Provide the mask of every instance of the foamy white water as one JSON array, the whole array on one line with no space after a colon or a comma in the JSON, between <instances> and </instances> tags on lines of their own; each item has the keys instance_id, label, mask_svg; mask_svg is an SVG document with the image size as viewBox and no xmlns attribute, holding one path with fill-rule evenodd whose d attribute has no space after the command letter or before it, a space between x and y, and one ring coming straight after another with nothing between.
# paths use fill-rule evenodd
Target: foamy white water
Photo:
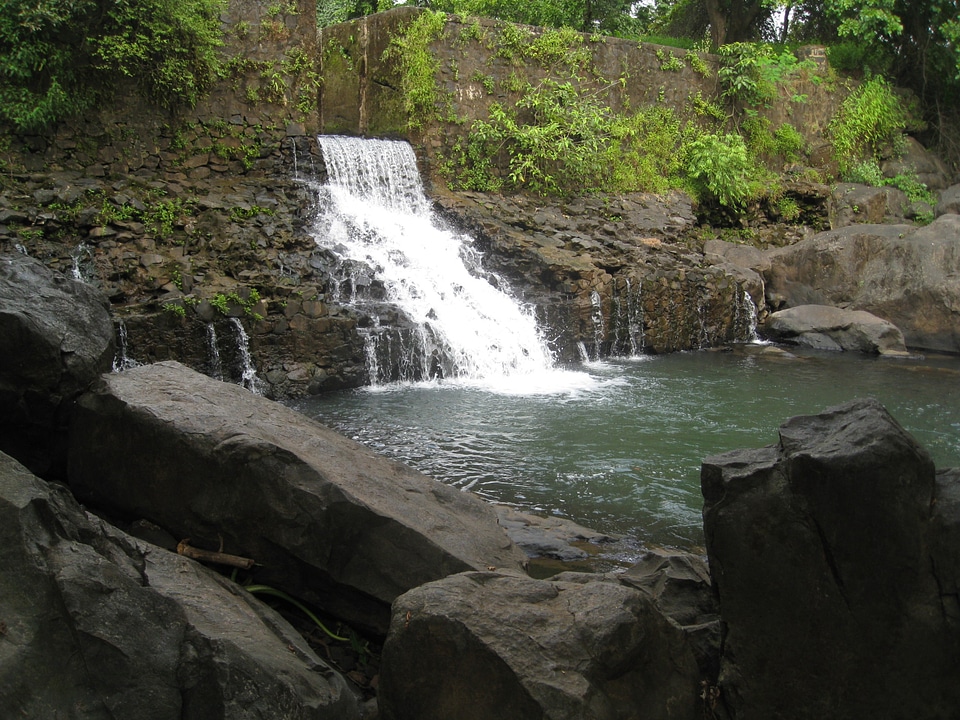
<instances>
[{"instance_id":1,"label":"foamy white water","mask_svg":"<svg viewBox=\"0 0 960 720\"><path fill-rule=\"evenodd\" d=\"M558 370L536 322L533 310L493 285L480 268L480 259L471 238L443 227L436 218L423 191L412 148L406 142L321 135L319 140L328 172L328 184L319 190L324 209L316 231L316 243L334 252L342 261L367 266L384 289L386 301L396 306L418 329L414 333L419 359L413 363L419 376L401 380L443 379L485 384L493 391L517 394L572 391L590 378L585 374ZM356 281L347 293L341 293L341 301L362 306L365 300L356 293ZM372 329L370 340L376 343L381 335ZM375 363L375 347L369 353Z\"/></svg>"}]
</instances>

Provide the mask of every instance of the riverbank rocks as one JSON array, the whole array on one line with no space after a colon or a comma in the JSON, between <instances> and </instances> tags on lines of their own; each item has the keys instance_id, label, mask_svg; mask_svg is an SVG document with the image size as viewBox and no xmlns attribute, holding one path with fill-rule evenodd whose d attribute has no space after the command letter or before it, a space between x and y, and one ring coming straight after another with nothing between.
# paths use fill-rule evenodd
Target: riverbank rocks
<instances>
[{"instance_id":1,"label":"riverbank rocks","mask_svg":"<svg viewBox=\"0 0 960 720\"><path fill-rule=\"evenodd\" d=\"M764 272L767 299L773 310L806 305L828 305L869 312L892 323L902 330L907 348L954 353L960 352L960 215L945 214L923 228L906 225L859 225L821 233L790 246L769 251L770 269Z\"/></svg>"},{"instance_id":2,"label":"riverbank rocks","mask_svg":"<svg viewBox=\"0 0 960 720\"><path fill-rule=\"evenodd\" d=\"M864 311L847 310L830 306L814 305L804 305L776 312L767 317L761 328L763 336L775 341L823 350L838 351L848 351L902 357L909 355L901 331L891 323Z\"/></svg>"},{"instance_id":3,"label":"riverbank rocks","mask_svg":"<svg viewBox=\"0 0 960 720\"><path fill-rule=\"evenodd\" d=\"M549 581L491 572L472 572L455 575L410 591L396 600L390 631L383 650L380 690L380 709L385 720L489 720L510 720L586 718L593 720L696 718L699 711L697 666L681 630L669 623L643 593L615 582L581 574L565 574Z\"/></svg>"},{"instance_id":4,"label":"riverbank rocks","mask_svg":"<svg viewBox=\"0 0 960 720\"><path fill-rule=\"evenodd\" d=\"M37 474L62 477L65 460L65 432L71 401L102 373L110 369L114 353L114 329L108 313L106 298L93 288L50 271L39 261L19 253L0 255L0 365L0 449L17 458Z\"/></svg>"},{"instance_id":5,"label":"riverbank rocks","mask_svg":"<svg viewBox=\"0 0 960 720\"><path fill-rule=\"evenodd\" d=\"M187 559L132 538L82 510L63 487L41 481L8 456L0 453L0 691L0 717L172 720L222 720L226 718L300 718L304 720L352 720L360 717L357 701L342 677L324 663L284 619L238 586Z\"/></svg>"},{"instance_id":6,"label":"riverbank rocks","mask_svg":"<svg viewBox=\"0 0 960 720\"><path fill-rule=\"evenodd\" d=\"M781 426L779 443L759 449L735 451L707 458L702 465L705 540L725 630L720 685L727 708L737 720L775 718L954 718L960 703L960 686L955 680L960 661L960 616L955 589L960 570L955 542L959 522L957 472L936 474L928 453L874 400L855 400L815 415L792 418Z\"/></svg>"},{"instance_id":7,"label":"riverbank rocks","mask_svg":"<svg viewBox=\"0 0 960 720\"><path fill-rule=\"evenodd\" d=\"M69 469L71 487L81 501L131 519L146 518L180 538L191 538L194 544L223 542L226 552L256 559L256 580L277 587L361 628L385 634L391 601L407 590L456 572L491 567L520 571L526 558L497 524L496 515L488 504L389 460L286 407L257 396L240 387L212 380L175 362L165 362L104 376L101 385L79 399L71 427Z\"/></svg>"}]
</instances>

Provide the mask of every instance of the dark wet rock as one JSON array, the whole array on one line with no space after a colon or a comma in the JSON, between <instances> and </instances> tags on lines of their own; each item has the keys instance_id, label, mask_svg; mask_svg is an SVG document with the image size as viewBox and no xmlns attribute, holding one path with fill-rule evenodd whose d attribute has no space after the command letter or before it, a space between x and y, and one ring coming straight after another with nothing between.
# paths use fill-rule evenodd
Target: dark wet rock
<instances>
[{"instance_id":1,"label":"dark wet rock","mask_svg":"<svg viewBox=\"0 0 960 720\"><path fill-rule=\"evenodd\" d=\"M725 630L720 682L725 704L735 718L952 718L960 704L956 672L960 658L960 637L954 579L960 575L955 543L958 524L957 473L936 474L929 454L874 400L856 400L812 416L796 417L781 425L779 443L755 450L739 450L707 458L702 465L705 540Z\"/></svg>"},{"instance_id":2,"label":"dark wet rock","mask_svg":"<svg viewBox=\"0 0 960 720\"><path fill-rule=\"evenodd\" d=\"M258 581L280 588L358 626L382 633L387 628L390 602L409 589L453 573L492 566L520 571L526 558L499 527L493 508L475 497L442 484L381 456L288 408L248 392L239 386L218 382L171 361L104 376L102 384L79 400L71 428L70 485L82 501L132 519L147 518L179 538L190 537L196 543L223 541L227 552L256 559Z\"/></svg>"},{"instance_id":3,"label":"dark wet rock","mask_svg":"<svg viewBox=\"0 0 960 720\"><path fill-rule=\"evenodd\" d=\"M773 313L767 317L760 330L763 336L775 341L823 350L838 351L849 351L888 356L908 356L901 331L891 323L864 311L847 310L830 306L816 305L802 305Z\"/></svg>"},{"instance_id":4,"label":"dark wet rock","mask_svg":"<svg viewBox=\"0 0 960 720\"><path fill-rule=\"evenodd\" d=\"M791 246L769 251L770 270L764 273L769 303L774 310L804 305L830 305L869 312L892 323L902 331L908 348L960 353L960 216L947 213L923 228L906 225L861 225L825 232Z\"/></svg>"},{"instance_id":5,"label":"dark wet rock","mask_svg":"<svg viewBox=\"0 0 960 720\"><path fill-rule=\"evenodd\" d=\"M505 505L497 505L495 508L499 522L513 542L517 544L530 558L544 558L566 562L573 562L587 559L592 554L584 548L589 545L596 551L599 547L613 542L614 538L609 535L597 532L566 519L557 517L543 517L524 513Z\"/></svg>"},{"instance_id":6,"label":"dark wet rock","mask_svg":"<svg viewBox=\"0 0 960 720\"><path fill-rule=\"evenodd\" d=\"M708 687L714 686L719 673L721 628L718 599L712 585L708 566L704 557L690 553L661 549L648 549L640 560L617 577L621 583L639 590L652 599L663 614L684 631L696 658L702 681Z\"/></svg>"},{"instance_id":7,"label":"dark wet rock","mask_svg":"<svg viewBox=\"0 0 960 720\"><path fill-rule=\"evenodd\" d=\"M703 266L703 256L683 239L697 224L690 197L677 191L664 196L645 194L575 198L563 200L466 192L451 194L439 191L436 200L448 222L471 233L484 254L485 267L499 274L520 298L539 307L538 317L560 360L579 360L584 349L591 358L614 354L634 354L644 351L663 352L712 346L746 338L750 329L744 315L744 289L760 298L757 276L732 267Z\"/></svg>"},{"instance_id":8,"label":"dark wet rock","mask_svg":"<svg viewBox=\"0 0 960 720\"><path fill-rule=\"evenodd\" d=\"M345 720L359 717L358 704L343 678L322 661L285 620L238 586L190 560L132 538L82 510L63 487L39 481L22 466L0 452L0 596L3 600L0 664L0 715L4 717L173 720L223 720L229 718L282 718Z\"/></svg>"},{"instance_id":9,"label":"dark wet rock","mask_svg":"<svg viewBox=\"0 0 960 720\"><path fill-rule=\"evenodd\" d=\"M396 600L390 631L383 649L379 704L385 720L445 720L454 716L463 720L551 718L590 718L594 720L637 718L696 718L699 712L697 667L683 632L669 622L641 591L587 574L565 574L549 581L489 572L475 572L455 575L408 592Z\"/></svg>"},{"instance_id":10,"label":"dark wet rock","mask_svg":"<svg viewBox=\"0 0 960 720\"><path fill-rule=\"evenodd\" d=\"M0 449L15 457L37 474L62 477L65 459L64 434L72 401L102 373L110 369L114 353L114 329L108 313L106 298L94 288L51 271L39 261L19 253L0 256L0 377Z\"/></svg>"}]
</instances>

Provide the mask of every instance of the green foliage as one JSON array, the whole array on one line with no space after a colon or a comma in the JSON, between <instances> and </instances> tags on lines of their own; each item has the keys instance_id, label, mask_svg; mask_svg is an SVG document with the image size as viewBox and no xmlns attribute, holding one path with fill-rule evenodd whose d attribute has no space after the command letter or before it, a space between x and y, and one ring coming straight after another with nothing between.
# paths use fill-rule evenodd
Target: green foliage
<instances>
[{"instance_id":1,"label":"green foliage","mask_svg":"<svg viewBox=\"0 0 960 720\"><path fill-rule=\"evenodd\" d=\"M680 148L682 141L681 123L669 108L655 106L630 115L614 113L602 100L600 92L585 92L571 82L545 80L536 85L528 85L512 109L495 103L487 120L475 122L465 143L456 145L450 158L441 168L456 188L491 191L521 189L543 194L560 194L603 191L610 192L652 191L664 192L681 184ZM493 159L506 155L506 176L501 178L495 172Z\"/></svg>"},{"instance_id":2,"label":"green foliage","mask_svg":"<svg viewBox=\"0 0 960 720\"><path fill-rule=\"evenodd\" d=\"M173 233L174 227L188 210L183 200L179 198L158 202L151 208L142 213L142 219L149 231L162 238L167 237Z\"/></svg>"},{"instance_id":3,"label":"green foliage","mask_svg":"<svg viewBox=\"0 0 960 720\"><path fill-rule=\"evenodd\" d=\"M239 223L244 221L261 215L272 216L276 215L276 211L270 208L261 207L256 204L248 208L240 207L235 207L230 210L230 219L235 222Z\"/></svg>"},{"instance_id":4,"label":"green foliage","mask_svg":"<svg viewBox=\"0 0 960 720\"><path fill-rule=\"evenodd\" d=\"M242 308L245 314L251 317L255 320L263 320L262 316L254 311L254 307L261 301L261 295L257 290L251 288L246 298L241 297L237 292L223 293L218 293L209 299L210 305L224 315L228 315L232 306L238 306Z\"/></svg>"},{"instance_id":5,"label":"green foliage","mask_svg":"<svg viewBox=\"0 0 960 720\"><path fill-rule=\"evenodd\" d=\"M905 171L889 178L885 177L876 158L868 158L851 166L842 179L848 182L870 185L876 187L896 187L905 193L910 202L922 202L932 206L936 205L937 197L928 187L918 179L915 172Z\"/></svg>"},{"instance_id":6,"label":"green foliage","mask_svg":"<svg viewBox=\"0 0 960 720\"><path fill-rule=\"evenodd\" d=\"M906 110L886 80L875 75L861 85L845 99L829 126L834 153L842 176L846 176L858 161L878 157L885 147L890 146L897 150L903 142L903 134L908 117Z\"/></svg>"},{"instance_id":7,"label":"green foliage","mask_svg":"<svg viewBox=\"0 0 960 720\"><path fill-rule=\"evenodd\" d=\"M183 319L186 315L186 309L184 305L172 302L168 302L163 305L163 310L179 317Z\"/></svg>"},{"instance_id":8,"label":"green foliage","mask_svg":"<svg viewBox=\"0 0 960 720\"><path fill-rule=\"evenodd\" d=\"M776 152L790 162L795 162L799 160L805 149L806 142L802 134L792 125L788 123L783 123L774 133L774 146Z\"/></svg>"},{"instance_id":9,"label":"green foliage","mask_svg":"<svg viewBox=\"0 0 960 720\"><path fill-rule=\"evenodd\" d=\"M217 51L222 42L220 26L221 0L87 0L71 3L60 0L6 0L0 20L0 117L22 131L38 131L62 119L81 113L110 97L122 78L132 78L150 101L163 108L194 105L216 79L221 65Z\"/></svg>"},{"instance_id":10,"label":"green foliage","mask_svg":"<svg viewBox=\"0 0 960 720\"><path fill-rule=\"evenodd\" d=\"M666 71L680 71L685 69L686 65L683 60L675 56L673 52L669 52L669 59L663 50L659 49L656 52L656 56L660 63L660 69Z\"/></svg>"},{"instance_id":11,"label":"green foliage","mask_svg":"<svg viewBox=\"0 0 960 720\"><path fill-rule=\"evenodd\" d=\"M721 58L718 74L723 96L744 107L768 105L778 97L778 87L793 76L816 69L816 64L809 60L801 62L788 50L777 53L771 45L760 43L744 43L740 42L721 46L717 51Z\"/></svg>"},{"instance_id":12,"label":"green foliage","mask_svg":"<svg viewBox=\"0 0 960 720\"><path fill-rule=\"evenodd\" d=\"M442 35L446 24L446 13L426 9L402 32L394 34L382 58L398 64L408 124L411 128L421 127L427 121L438 116L439 91L437 87L436 76L440 66L437 58L429 49L430 44Z\"/></svg>"},{"instance_id":13,"label":"green foliage","mask_svg":"<svg viewBox=\"0 0 960 720\"><path fill-rule=\"evenodd\" d=\"M752 158L742 137L734 134L721 135L713 133L705 133L685 145L685 158L688 173L698 188L715 197L720 204L731 207L740 207L749 200L761 197L764 193L764 183L769 180L766 173Z\"/></svg>"}]
</instances>

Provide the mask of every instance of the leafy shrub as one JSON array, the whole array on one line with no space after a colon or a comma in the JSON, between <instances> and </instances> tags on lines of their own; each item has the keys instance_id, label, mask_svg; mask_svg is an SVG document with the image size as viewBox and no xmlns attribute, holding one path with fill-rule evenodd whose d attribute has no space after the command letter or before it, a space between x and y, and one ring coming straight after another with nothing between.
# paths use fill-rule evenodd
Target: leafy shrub
<instances>
[{"instance_id":1,"label":"leafy shrub","mask_svg":"<svg viewBox=\"0 0 960 720\"><path fill-rule=\"evenodd\" d=\"M829 125L834 154L842 176L846 176L857 162L867 158L877 158L886 146L892 146L896 151L901 146L908 117L907 111L886 80L878 75L866 81L846 98Z\"/></svg>"},{"instance_id":2,"label":"leafy shrub","mask_svg":"<svg viewBox=\"0 0 960 720\"><path fill-rule=\"evenodd\" d=\"M440 66L439 61L429 48L430 44L443 33L446 23L446 13L426 9L402 32L395 34L383 54L383 58L398 63L408 125L412 128L420 127L429 120L437 116L440 96L436 81L436 76Z\"/></svg>"},{"instance_id":3,"label":"leafy shrub","mask_svg":"<svg viewBox=\"0 0 960 720\"><path fill-rule=\"evenodd\" d=\"M95 0L65 3L58 0L7 0L0 19L0 117L22 131L36 131L80 113L109 97L122 77L133 78L147 98L162 108L195 104L219 75L220 61L216 50L222 44L220 22L223 0Z\"/></svg>"},{"instance_id":4,"label":"leafy shrub","mask_svg":"<svg viewBox=\"0 0 960 720\"><path fill-rule=\"evenodd\" d=\"M687 143L684 148L688 174L700 191L705 191L717 199L720 204L731 207L741 206L747 201L763 194L765 174L750 155L741 135L706 133Z\"/></svg>"},{"instance_id":5,"label":"leafy shrub","mask_svg":"<svg viewBox=\"0 0 960 720\"><path fill-rule=\"evenodd\" d=\"M680 123L671 110L661 107L652 107L631 115L614 113L596 94L585 93L571 82L544 80L535 86L528 84L512 109L497 103L491 106L488 119L475 121L465 146L455 146L452 158L442 166L454 187L479 190L523 189L542 194L593 192L665 191L678 185L681 171L679 152L681 141ZM492 159L505 153L506 177L501 179L495 174Z\"/></svg>"},{"instance_id":6,"label":"leafy shrub","mask_svg":"<svg viewBox=\"0 0 960 720\"><path fill-rule=\"evenodd\" d=\"M784 123L773 134L776 152L787 160L793 162L799 160L804 151L806 143L802 134L792 125L788 123Z\"/></svg>"}]
</instances>

